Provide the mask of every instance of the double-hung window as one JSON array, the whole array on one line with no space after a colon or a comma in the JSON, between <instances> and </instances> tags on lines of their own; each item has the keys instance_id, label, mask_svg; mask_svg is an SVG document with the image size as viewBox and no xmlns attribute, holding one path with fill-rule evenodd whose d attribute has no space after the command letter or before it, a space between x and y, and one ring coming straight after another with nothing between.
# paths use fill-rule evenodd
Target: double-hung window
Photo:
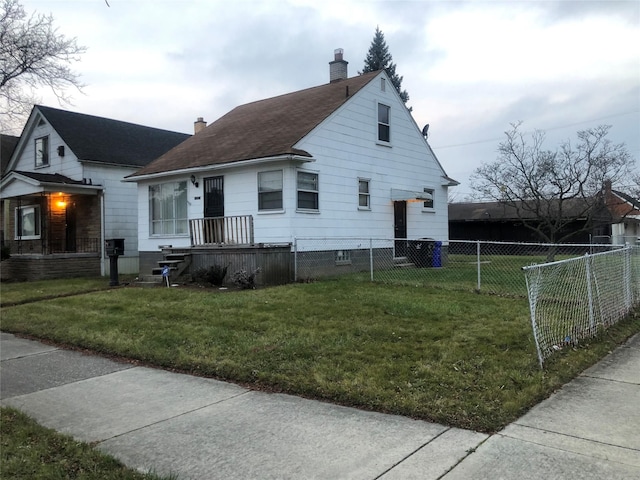
<instances>
[{"instance_id":1,"label":"double-hung window","mask_svg":"<svg viewBox=\"0 0 640 480\"><path fill-rule=\"evenodd\" d=\"M297 171L297 208L305 210L319 210L318 195L318 174L309 172Z\"/></svg>"},{"instance_id":2,"label":"double-hung window","mask_svg":"<svg viewBox=\"0 0 640 480\"><path fill-rule=\"evenodd\" d=\"M386 105L378 103L378 140L382 142L390 142L390 107Z\"/></svg>"},{"instance_id":3,"label":"double-hung window","mask_svg":"<svg viewBox=\"0 0 640 480\"><path fill-rule=\"evenodd\" d=\"M370 181L367 179L359 179L358 183L359 185L358 205L359 209L370 209L370 192L369 187Z\"/></svg>"},{"instance_id":4,"label":"double-hung window","mask_svg":"<svg viewBox=\"0 0 640 480\"><path fill-rule=\"evenodd\" d=\"M283 174L282 170L277 170L273 171L258 172L258 211L273 210L283 210Z\"/></svg>"},{"instance_id":5,"label":"double-hung window","mask_svg":"<svg viewBox=\"0 0 640 480\"><path fill-rule=\"evenodd\" d=\"M35 166L38 167L49 166L49 140L48 136L35 139Z\"/></svg>"},{"instance_id":6,"label":"double-hung window","mask_svg":"<svg viewBox=\"0 0 640 480\"><path fill-rule=\"evenodd\" d=\"M187 196L187 181L180 181L154 185L149 186L150 216L150 228L151 235L186 235L188 231Z\"/></svg>"},{"instance_id":7,"label":"double-hung window","mask_svg":"<svg viewBox=\"0 0 640 480\"><path fill-rule=\"evenodd\" d=\"M40 238L40 226L41 222L40 207L36 205L20 207L16 208L16 217L15 221L16 231L15 233L16 239L36 239Z\"/></svg>"}]
</instances>

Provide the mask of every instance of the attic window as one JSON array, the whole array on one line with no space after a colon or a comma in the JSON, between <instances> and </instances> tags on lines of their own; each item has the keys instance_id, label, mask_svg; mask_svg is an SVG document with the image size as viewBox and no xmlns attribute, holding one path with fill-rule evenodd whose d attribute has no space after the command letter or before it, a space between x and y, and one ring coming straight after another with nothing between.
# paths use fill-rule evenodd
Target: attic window
<instances>
[{"instance_id":1,"label":"attic window","mask_svg":"<svg viewBox=\"0 0 640 480\"><path fill-rule=\"evenodd\" d=\"M378 104L378 140L382 142L390 142L390 107L382 104Z\"/></svg>"},{"instance_id":2,"label":"attic window","mask_svg":"<svg viewBox=\"0 0 640 480\"><path fill-rule=\"evenodd\" d=\"M49 140L48 136L35 139L35 166L38 167L49 166Z\"/></svg>"},{"instance_id":3,"label":"attic window","mask_svg":"<svg viewBox=\"0 0 640 480\"><path fill-rule=\"evenodd\" d=\"M380 81L380 88L382 92L385 92L386 90L386 82L385 78L381 78Z\"/></svg>"}]
</instances>

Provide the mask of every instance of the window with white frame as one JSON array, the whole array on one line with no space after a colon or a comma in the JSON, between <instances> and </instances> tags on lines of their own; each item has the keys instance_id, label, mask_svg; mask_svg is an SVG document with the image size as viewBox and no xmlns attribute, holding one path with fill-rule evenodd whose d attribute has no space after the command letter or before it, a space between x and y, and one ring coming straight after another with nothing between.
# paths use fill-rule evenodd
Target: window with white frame
<instances>
[{"instance_id":1,"label":"window with white frame","mask_svg":"<svg viewBox=\"0 0 640 480\"><path fill-rule=\"evenodd\" d=\"M258 172L258 210L262 211L271 210L283 210L283 174L282 170L277 170L273 171Z\"/></svg>"},{"instance_id":2,"label":"window with white frame","mask_svg":"<svg viewBox=\"0 0 640 480\"><path fill-rule=\"evenodd\" d=\"M299 171L297 173L297 208L305 210L319 210L318 195L318 174L309 172Z\"/></svg>"},{"instance_id":3,"label":"window with white frame","mask_svg":"<svg viewBox=\"0 0 640 480\"><path fill-rule=\"evenodd\" d=\"M390 107L386 105L382 104L378 104L378 140L384 142L390 142Z\"/></svg>"},{"instance_id":4,"label":"window with white frame","mask_svg":"<svg viewBox=\"0 0 640 480\"><path fill-rule=\"evenodd\" d=\"M151 235L186 235L188 231L187 196L187 181L181 181L152 185L149 187L150 217L150 231Z\"/></svg>"},{"instance_id":5,"label":"window with white frame","mask_svg":"<svg viewBox=\"0 0 640 480\"><path fill-rule=\"evenodd\" d=\"M49 165L49 140L48 136L35 139L35 166L40 167Z\"/></svg>"},{"instance_id":6,"label":"window with white frame","mask_svg":"<svg viewBox=\"0 0 640 480\"><path fill-rule=\"evenodd\" d=\"M358 205L359 209L370 209L370 189L369 191L370 183L370 179L364 179L360 178L358 181L359 196L358 197Z\"/></svg>"},{"instance_id":7,"label":"window with white frame","mask_svg":"<svg viewBox=\"0 0 640 480\"><path fill-rule=\"evenodd\" d=\"M346 265L351 264L351 251L349 250L339 250L335 251L335 263L338 265Z\"/></svg>"},{"instance_id":8,"label":"window with white frame","mask_svg":"<svg viewBox=\"0 0 640 480\"><path fill-rule=\"evenodd\" d=\"M423 203L424 208L433 209L434 207L434 190L429 188L424 188L423 190L425 194L428 194L431 198L424 201L424 205Z\"/></svg>"},{"instance_id":9,"label":"window with white frame","mask_svg":"<svg viewBox=\"0 0 640 480\"><path fill-rule=\"evenodd\" d=\"M36 239L40 238L40 226L41 222L40 207L37 205L30 205L16 208L15 229L15 235L16 239Z\"/></svg>"}]
</instances>

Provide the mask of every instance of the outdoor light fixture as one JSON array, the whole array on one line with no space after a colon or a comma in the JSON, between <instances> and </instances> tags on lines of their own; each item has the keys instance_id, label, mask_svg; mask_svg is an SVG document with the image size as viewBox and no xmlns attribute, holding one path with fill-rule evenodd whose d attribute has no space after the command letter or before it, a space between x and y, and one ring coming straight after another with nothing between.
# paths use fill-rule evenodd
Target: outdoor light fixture
<instances>
[{"instance_id":1,"label":"outdoor light fixture","mask_svg":"<svg viewBox=\"0 0 640 480\"><path fill-rule=\"evenodd\" d=\"M198 188L199 184L196 179L195 175L191 175L190 179L192 184L197 188Z\"/></svg>"},{"instance_id":2,"label":"outdoor light fixture","mask_svg":"<svg viewBox=\"0 0 640 480\"><path fill-rule=\"evenodd\" d=\"M64 197L62 193L58 193L60 197L56 203L57 206L62 209L66 207L66 202Z\"/></svg>"}]
</instances>

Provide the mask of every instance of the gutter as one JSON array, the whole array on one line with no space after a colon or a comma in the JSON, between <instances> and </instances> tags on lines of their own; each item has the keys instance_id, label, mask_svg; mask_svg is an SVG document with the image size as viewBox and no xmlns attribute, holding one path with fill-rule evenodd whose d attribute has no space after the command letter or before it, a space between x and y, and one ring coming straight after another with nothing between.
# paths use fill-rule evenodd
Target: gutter
<instances>
[{"instance_id":1,"label":"gutter","mask_svg":"<svg viewBox=\"0 0 640 480\"><path fill-rule=\"evenodd\" d=\"M176 176L195 173L246 167L251 166L280 161L296 161L309 163L317 161L312 157L305 157L297 155L289 154L284 155L239 161L221 164L186 168L175 170L139 175L133 174L124 178L122 181L127 182L135 182L171 176Z\"/></svg>"}]
</instances>

